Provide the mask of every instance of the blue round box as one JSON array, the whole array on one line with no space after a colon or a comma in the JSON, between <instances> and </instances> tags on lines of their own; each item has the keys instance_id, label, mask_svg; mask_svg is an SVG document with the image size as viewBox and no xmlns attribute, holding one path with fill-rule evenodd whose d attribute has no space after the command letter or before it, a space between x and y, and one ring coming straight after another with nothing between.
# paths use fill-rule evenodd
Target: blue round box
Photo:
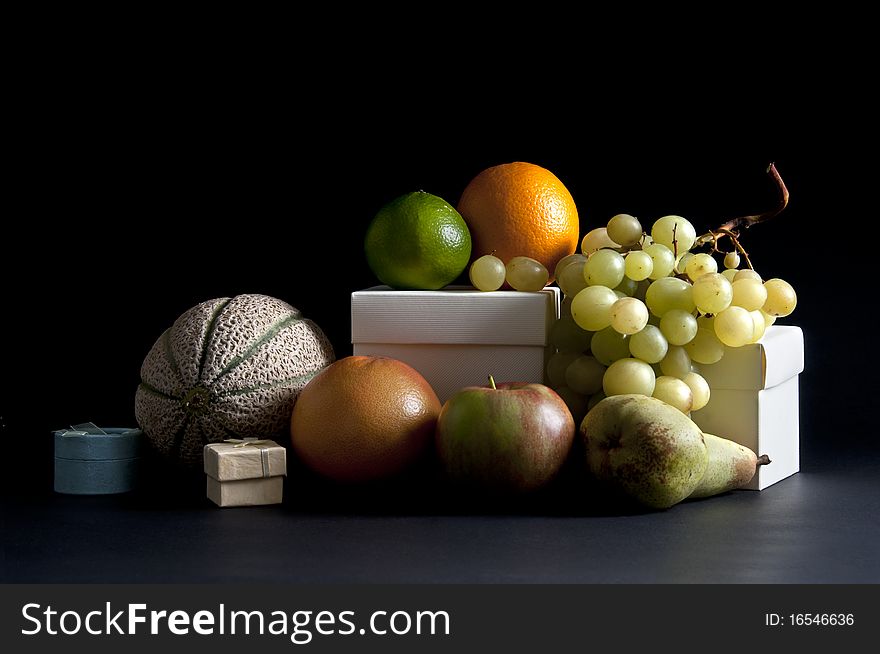
<instances>
[{"instance_id":1,"label":"blue round box","mask_svg":"<svg viewBox=\"0 0 880 654\"><path fill-rule=\"evenodd\" d=\"M55 459L54 490L59 493L70 494L113 494L131 491L136 484L144 433L140 429L122 428L103 428L104 434L89 434L67 430L54 431Z\"/></svg>"}]
</instances>

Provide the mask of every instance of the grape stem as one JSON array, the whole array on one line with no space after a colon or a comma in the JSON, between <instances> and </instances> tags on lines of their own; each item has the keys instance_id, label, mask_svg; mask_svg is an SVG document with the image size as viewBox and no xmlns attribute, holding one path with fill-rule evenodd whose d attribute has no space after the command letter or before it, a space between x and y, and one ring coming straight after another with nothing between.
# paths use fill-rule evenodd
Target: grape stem
<instances>
[{"instance_id":1,"label":"grape stem","mask_svg":"<svg viewBox=\"0 0 880 654\"><path fill-rule=\"evenodd\" d=\"M712 248L712 252L722 252L717 248L718 234L720 234L729 238L738 252L742 255L745 262L749 269L754 270L754 268L748 254L739 241L736 234L730 230L721 228L709 233L713 235Z\"/></svg>"},{"instance_id":2,"label":"grape stem","mask_svg":"<svg viewBox=\"0 0 880 654\"><path fill-rule=\"evenodd\" d=\"M746 251L739 242L740 231L774 217L780 213L787 207L789 200L789 192L774 163L771 163L766 171L773 179L779 192L779 202L774 209L757 214L742 216L731 219L724 223L719 227L697 238L693 247L700 246L712 242L712 252L722 252L717 247L719 235L729 237L736 250L742 254L749 269L754 269Z\"/></svg>"}]
</instances>

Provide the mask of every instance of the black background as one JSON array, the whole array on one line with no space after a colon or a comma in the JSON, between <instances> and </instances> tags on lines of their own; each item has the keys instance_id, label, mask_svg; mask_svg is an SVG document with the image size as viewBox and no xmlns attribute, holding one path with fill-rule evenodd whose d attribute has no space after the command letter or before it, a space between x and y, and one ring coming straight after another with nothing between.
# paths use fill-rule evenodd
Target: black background
<instances>
[{"instance_id":1,"label":"black background","mask_svg":"<svg viewBox=\"0 0 880 654\"><path fill-rule=\"evenodd\" d=\"M465 184L484 167L514 160L530 161L552 170L571 191L578 206L582 235L620 211L638 215L646 226L668 212L688 216L700 233L734 216L773 208L778 193L764 170L774 160L792 194L789 208L777 218L748 231L742 240L763 278L784 277L798 289L799 306L785 322L804 327L808 362L802 378L804 450L875 445L863 423L866 386L876 353L865 340L868 282L860 267L870 260L872 218L864 182L860 126L805 103L745 105L720 95L684 95L674 86L663 93L621 89L597 99L519 102L502 94L475 106L452 93L439 93L427 83L408 86L326 96L319 87L293 96L248 97L226 90L181 84L153 87L155 92L77 93L41 125L46 129L22 162L23 202L5 240L4 277L12 297L2 323L14 368L1 410L8 434L43 438L49 430L88 420L105 425L134 425L133 400L141 362L155 339L183 311L202 300L241 293L266 293L292 303L324 328L340 357L350 354L349 294L377 282L365 264L362 248L364 229L380 206L402 193L421 188L456 203Z\"/></svg>"}]
</instances>

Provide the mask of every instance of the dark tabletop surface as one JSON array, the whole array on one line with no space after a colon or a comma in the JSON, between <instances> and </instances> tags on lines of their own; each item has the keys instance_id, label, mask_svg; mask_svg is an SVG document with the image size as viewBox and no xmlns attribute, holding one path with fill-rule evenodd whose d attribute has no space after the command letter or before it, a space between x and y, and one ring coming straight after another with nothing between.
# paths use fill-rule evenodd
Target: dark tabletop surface
<instances>
[{"instance_id":1,"label":"dark tabletop surface","mask_svg":"<svg viewBox=\"0 0 880 654\"><path fill-rule=\"evenodd\" d=\"M3 579L8 582L407 582L760 583L880 583L880 455L821 456L802 464L802 472L762 491L738 491L706 500L686 502L666 511L648 513L590 498L589 488L561 487L546 496L507 506L441 498L410 484L327 495L320 484L287 480L285 505L220 510L205 500L201 478L123 496L85 497L57 495L46 489L4 502Z\"/></svg>"}]
</instances>

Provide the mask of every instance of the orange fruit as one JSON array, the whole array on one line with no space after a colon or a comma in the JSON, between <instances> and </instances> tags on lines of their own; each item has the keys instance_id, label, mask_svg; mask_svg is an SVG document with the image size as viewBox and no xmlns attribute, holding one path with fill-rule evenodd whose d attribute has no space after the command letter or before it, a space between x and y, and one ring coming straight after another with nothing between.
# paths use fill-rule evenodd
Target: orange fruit
<instances>
[{"instance_id":1,"label":"orange fruit","mask_svg":"<svg viewBox=\"0 0 880 654\"><path fill-rule=\"evenodd\" d=\"M314 377L301 392L294 407L291 419L291 442L293 450L308 467L328 478L342 482L360 482L381 479L400 472L420 458L433 441L433 436L441 405L431 386L415 369L397 359L365 356L351 356L339 360Z\"/></svg>"},{"instance_id":2,"label":"orange fruit","mask_svg":"<svg viewBox=\"0 0 880 654\"><path fill-rule=\"evenodd\" d=\"M491 167L478 174L465 188L457 208L467 224L472 238L472 259L492 253L506 263L515 256L526 256L537 260L552 272L560 259L575 252L579 241L579 225L577 209L570 193L558 178L548 170L530 163L514 162Z\"/></svg>"}]
</instances>

